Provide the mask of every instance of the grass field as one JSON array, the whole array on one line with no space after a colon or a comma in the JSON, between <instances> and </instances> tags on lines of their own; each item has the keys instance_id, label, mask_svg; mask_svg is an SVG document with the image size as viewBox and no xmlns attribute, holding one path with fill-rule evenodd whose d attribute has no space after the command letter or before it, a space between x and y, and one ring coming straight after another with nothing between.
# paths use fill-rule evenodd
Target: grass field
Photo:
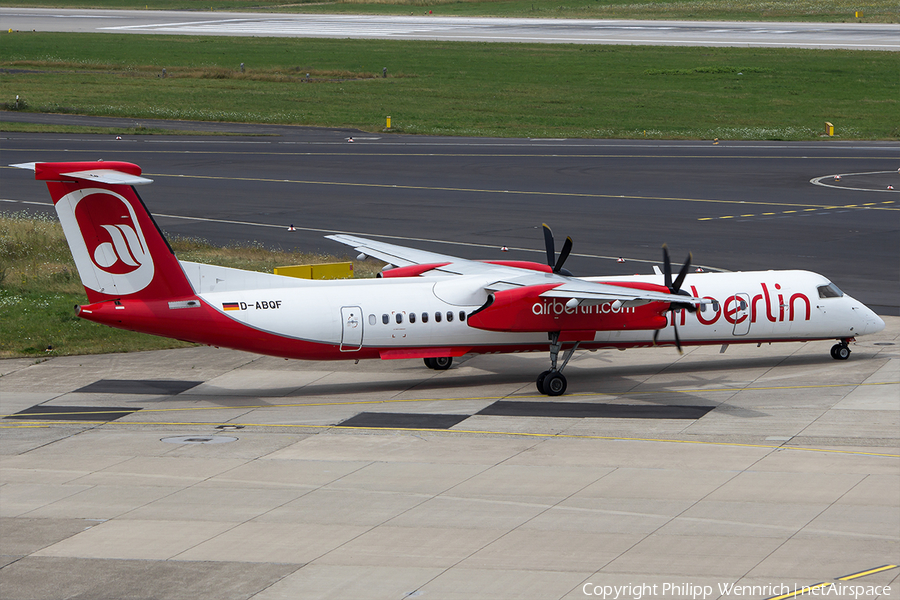
<instances>
[{"instance_id":1,"label":"grass field","mask_svg":"<svg viewBox=\"0 0 900 600\"><path fill-rule=\"evenodd\" d=\"M16 33L0 35L0 106L12 110L19 95L19 110L127 117L296 124L381 130L390 115L394 131L421 134L529 137L748 139L818 140L826 121L833 122L838 139L897 139L900 135L900 80L896 53L834 50L706 48L414 42L406 41L245 38L240 39L210 37ZM390 76L380 77L383 66Z\"/></svg>"},{"instance_id":2,"label":"grass field","mask_svg":"<svg viewBox=\"0 0 900 600\"><path fill-rule=\"evenodd\" d=\"M642 0L357 0L284 2L280 0L212 0L205 2L194 0L157 0L152 2L137 0L29 0L25 2L2 1L0 5L11 6L154 9L159 10L274 11L280 12L386 14L403 15L432 13L436 15L559 18L733 20L843 22L900 22L900 7L895 0ZM859 12L863 17L854 16Z\"/></svg>"},{"instance_id":3,"label":"grass field","mask_svg":"<svg viewBox=\"0 0 900 600\"><path fill-rule=\"evenodd\" d=\"M116 329L77 318L74 309L75 304L86 304L87 300L58 220L47 216L22 213L0 213L0 358L19 357L34 357L148 350L189 346L184 342ZM169 241L180 259L270 273L276 266L333 262L336 257L274 251L257 246L216 247L202 240L173 238ZM373 261L354 262L356 277L373 277L380 265Z\"/></svg>"}]
</instances>

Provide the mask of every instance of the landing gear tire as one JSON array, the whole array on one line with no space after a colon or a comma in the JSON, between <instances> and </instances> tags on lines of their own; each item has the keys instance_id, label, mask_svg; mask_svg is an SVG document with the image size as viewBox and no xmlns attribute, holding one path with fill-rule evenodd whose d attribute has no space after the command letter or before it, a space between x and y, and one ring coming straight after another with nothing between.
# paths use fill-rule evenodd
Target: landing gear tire
<instances>
[{"instance_id":1,"label":"landing gear tire","mask_svg":"<svg viewBox=\"0 0 900 600\"><path fill-rule=\"evenodd\" d=\"M831 349L831 356L836 360L847 360L851 354L851 350L849 348L846 344L835 344Z\"/></svg>"},{"instance_id":2,"label":"landing gear tire","mask_svg":"<svg viewBox=\"0 0 900 600\"><path fill-rule=\"evenodd\" d=\"M567 381L564 375L559 372L551 372L544 378L543 383L544 393L549 396L559 396L564 394L567 388Z\"/></svg>"},{"instance_id":3,"label":"landing gear tire","mask_svg":"<svg viewBox=\"0 0 900 600\"><path fill-rule=\"evenodd\" d=\"M536 384L537 389L540 394L545 394L547 393L544 388L544 379L552 372L549 370L543 372L537 377Z\"/></svg>"},{"instance_id":4,"label":"landing gear tire","mask_svg":"<svg viewBox=\"0 0 900 600\"><path fill-rule=\"evenodd\" d=\"M453 357L435 357L433 359L434 369L440 371L449 369L451 366L453 361Z\"/></svg>"},{"instance_id":5,"label":"landing gear tire","mask_svg":"<svg viewBox=\"0 0 900 600\"><path fill-rule=\"evenodd\" d=\"M441 371L446 370L450 368L452 364L452 357L433 357L431 358L425 358L424 363L428 368Z\"/></svg>"}]
</instances>

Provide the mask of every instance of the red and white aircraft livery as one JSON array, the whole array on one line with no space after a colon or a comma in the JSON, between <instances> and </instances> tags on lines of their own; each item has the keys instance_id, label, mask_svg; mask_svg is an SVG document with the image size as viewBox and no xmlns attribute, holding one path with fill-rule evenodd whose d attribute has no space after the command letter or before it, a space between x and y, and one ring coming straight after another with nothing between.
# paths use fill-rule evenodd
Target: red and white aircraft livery
<instances>
[{"instance_id":1,"label":"red and white aircraft livery","mask_svg":"<svg viewBox=\"0 0 900 600\"><path fill-rule=\"evenodd\" d=\"M90 303L76 308L80 317L119 328L287 358L323 360L358 359L423 359L430 369L448 369L453 358L468 354L550 350L550 367L537 378L537 390L552 397L565 393L567 383L562 371L576 349L626 348L647 346L752 343L838 339L830 354L836 359L848 359L853 338L883 330L884 322L866 306L844 294L823 276L805 271L778 271L689 274L690 256L674 280L666 247L662 270L648 276L575 278L562 267L573 245L568 238L557 258L549 228L544 227L548 264L517 261L472 261L346 235L327 236L392 265L376 280L313 281L178 260L133 187L151 182L134 163L100 162L30 163L15 166L34 170L36 180L46 181Z\"/></svg>"}]
</instances>

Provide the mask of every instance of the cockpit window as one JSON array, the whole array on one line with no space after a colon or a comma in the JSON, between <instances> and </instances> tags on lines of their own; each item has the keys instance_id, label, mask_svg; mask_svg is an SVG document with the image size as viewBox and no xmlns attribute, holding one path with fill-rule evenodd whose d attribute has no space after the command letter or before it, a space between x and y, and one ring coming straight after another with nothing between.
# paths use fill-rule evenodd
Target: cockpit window
<instances>
[{"instance_id":1,"label":"cockpit window","mask_svg":"<svg viewBox=\"0 0 900 600\"><path fill-rule=\"evenodd\" d=\"M828 284L817 287L819 298L829 298L842 297L843 293L837 286L832 283Z\"/></svg>"}]
</instances>

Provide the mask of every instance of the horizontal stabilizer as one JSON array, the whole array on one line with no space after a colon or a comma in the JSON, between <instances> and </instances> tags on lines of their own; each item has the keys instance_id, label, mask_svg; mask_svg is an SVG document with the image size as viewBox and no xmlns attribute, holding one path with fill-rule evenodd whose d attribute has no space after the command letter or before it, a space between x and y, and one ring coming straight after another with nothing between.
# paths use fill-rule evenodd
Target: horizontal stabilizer
<instances>
[{"instance_id":1,"label":"horizontal stabilizer","mask_svg":"<svg viewBox=\"0 0 900 600\"><path fill-rule=\"evenodd\" d=\"M55 180L74 179L114 185L142 185L152 183L151 179L139 176L140 170L135 164L112 162L105 164L101 161L90 163L26 163L14 164L10 166L34 171L37 180ZM81 166L94 167L86 170L77 170ZM110 168L96 168L101 166ZM66 169L68 165L72 170Z\"/></svg>"},{"instance_id":2,"label":"horizontal stabilizer","mask_svg":"<svg viewBox=\"0 0 900 600\"><path fill-rule=\"evenodd\" d=\"M145 185L153 182L152 179L136 176L121 172L112 170L95 170L91 171L86 171L63 173L62 176L78 179L116 185L118 184L127 185Z\"/></svg>"}]
</instances>

